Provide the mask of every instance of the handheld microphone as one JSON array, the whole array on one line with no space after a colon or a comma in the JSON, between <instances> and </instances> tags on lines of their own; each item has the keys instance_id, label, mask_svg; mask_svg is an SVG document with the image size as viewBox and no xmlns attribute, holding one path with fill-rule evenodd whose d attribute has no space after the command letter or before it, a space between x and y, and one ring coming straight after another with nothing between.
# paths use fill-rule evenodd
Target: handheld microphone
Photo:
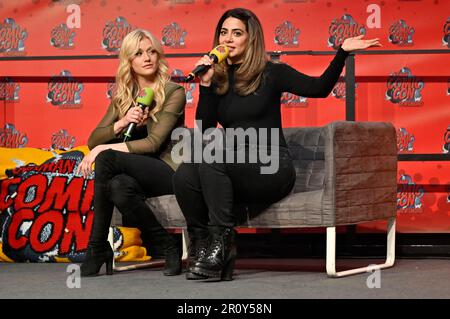
<instances>
[{"instance_id":1,"label":"handheld microphone","mask_svg":"<svg viewBox=\"0 0 450 319\"><path fill-rule=\"evenodd\" d=\"M214 48L214 49L210 51L209 56L213 61L215 63L219 63L223 61L227 58L229 54L229 50L227 46L225 45L219 45ZM211 66L209 65L199 65L185 78L185 82L187 82L191 81L197 77L198 75L202 74L208 70Z\"/></svg>"},{"instance_id":2,"label":"handheld microphone","mask_svg":"<svg viewBox=\"0 0 450 319\"><path fill-rule=\"evenodd\" d=\"M140 91L139 95L136 100L138 106L143 110L147 107L151 105L152 101L153 101L154 93L153 89L149 88L145 88ZM133 122L129 124L129 125L126 132L124 134L124 138L123 142L125 142L130 138L133 131L135 129L136 123Z\"/></svg>"}]
</instances>

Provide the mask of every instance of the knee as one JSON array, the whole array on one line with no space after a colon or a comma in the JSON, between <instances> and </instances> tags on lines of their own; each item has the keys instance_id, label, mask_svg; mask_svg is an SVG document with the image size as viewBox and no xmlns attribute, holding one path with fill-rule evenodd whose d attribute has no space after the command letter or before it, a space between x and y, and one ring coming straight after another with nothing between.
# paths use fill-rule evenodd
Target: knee
<instances>
[{"instance_id":1,"label":"knee","mask_svg":"<svg viewBox=\"0 0 450 319\"><path fill-rule=\"evenodd\" d=\"M172 178L173 186L175 194L180 191L187 188L191 185L195 185L198 178L198 170L196 164L186 163L182 163L179 167L174 174Z\"/></svg>"},{"instance_id":2,"label":"knee","mask_svg":"<svg viewBox=\"0 0 450 319\"><path fill-rule=\"evenodd\" d=\"M110 149L106 149L106 150L100 152L97 156L95 160L96 166L99 165L101 165L105 163L109 163L115 160L115 156L116 152L114 150Z\"/></svg>"},{"instance_id":3,"label":"knee","mask_svg":"<svg viewBox=\"0 0 450 319\"><path fill-rule=\"evenodd\" d=\"M122 174L114 177L109 181L107 185L111 200L114 204L119 210L124 207L128 205L130 200L135 200L134 197L139 195L139 186L134 178L124 174Z\"/></svg>"},{"instance_id":4,"label":"knee","mask_svg":"<svg viewBox=\"0 0 450 319\"><path fill-rule=\"evenodd\" d=\"M95 171L96 177L100 175L101 176L105 175L105 176L109 175L108 172L112 171L116 160L116 152L110 148L99 153L95 159Z\"/></svg>"},{"instance_id":5,"label":"knee","mask_svg":"<svg viewBox=\"0 0 450 319\"><path fill-rule=\"evenodd\" d=\"M214 163L201 163L199 166L198 172L199 172L200 179L204 178L208 178L208 176L219 174L225 174L227 170L226 168L226 164L224 163L218 163L212 162Z\"/></svg>"}]
</instances>

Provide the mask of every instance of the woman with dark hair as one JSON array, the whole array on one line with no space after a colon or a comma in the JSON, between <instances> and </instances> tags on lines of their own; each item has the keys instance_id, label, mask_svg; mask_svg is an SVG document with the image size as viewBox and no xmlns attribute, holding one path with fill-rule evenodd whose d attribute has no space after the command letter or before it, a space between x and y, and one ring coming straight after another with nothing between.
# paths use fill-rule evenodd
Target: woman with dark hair
<instances>
[{"instance_id":1,"label":"woman with dark hair","mask_svg":"<svg viewBox=\"0 0 450 319\"><path fill-rule=\"evenodd\" d=\"M228 58L221 63L216 64L207 56L202 57L195 65L212 65L210 69L200 77L200 95L195 119L201 120L202 131L216 127L218 123L225 129L254 129L271 133L266 141L246 141L240 145L236 145L231 151L236 153L244 150L246 160L263 149L271 152L272 157L276 157L279 164L277 171L269 174L262 173L261 168L265 165L259 158L256 163L249 161L242 163L183 163L174 175L174 188L177 199L187 222L189 236L192 244L190 250L188 279L212 279L232 280L232 274L236 253L234 228L248 213L248 207L259 207L254 214L289 194L295 182L295 172L282 130L280 104L280 99L283 91L306 97L327 97L340 76L349 52L355 50L381 45L377 39L363 40L363 36L346 39L338 50L333 60L321 76L316 78L305 75L285 64L269 62L266 55L263 32L261 24L255 14L247 9L237 8L226 11L220 19L215 30L214 45L226 45L229 50ZM246 206L246 210L236 208Z\"/></svg>"},{"instance_id":2,"label":"woman with dark hair","mask_svg":"<svg viewBox=\"0 0 450 319\"><path fill-rule=\"evenodd\" d=\"M173 194L172 177L177 167L170 157L172 145L170 138L172 130L184 124L184 108L186 101L184 88L170 81L169 70L161 44L151 33L145 30L138 29L127 34L123 40L119 55L119 65L116 76L116 89L111 103L105 115L89 137L88 144L90 150L76 170L86 177L92 172L92 166L95 161L94 198L94 218L86 256L81 268L81 276L92 276L98 274L102 265L106 262L107 274L112 274L113 253L107 240L108 232L115 205L127 220L132 220L142 233L146 235L151 245L165 257L165 266L164 275L176 275L181 273L181 254L176 241L160 224L146 203L146 198L169 194ZM144 88L154 92L153 104L143 110L136 104L136 100L140 95ZM123 140L130 123L136 123L136 128L128 142Z\"/></svg>"}]
</instances>

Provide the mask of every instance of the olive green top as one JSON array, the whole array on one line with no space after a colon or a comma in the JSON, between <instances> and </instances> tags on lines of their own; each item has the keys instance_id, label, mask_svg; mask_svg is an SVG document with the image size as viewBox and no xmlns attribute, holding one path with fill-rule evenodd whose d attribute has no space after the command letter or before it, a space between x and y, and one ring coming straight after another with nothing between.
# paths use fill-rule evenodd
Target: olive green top
<instances>
[{"instance_id":1,"label":"olive green top","mask_svg":"<svg viewBox=\"0 0 450 319\"><path fill-rule=\"evenodd\" d=\"M165 101L161 110L154 115L159 122L155 122L151 117L148 118L146 126L136 127L133 133L130 141L125 142L130 153L143 154L147 154L158 157L169 165L172 169L176 170L178 165L173 162L170 155L173 145L171 142L171 133L174 128L184 126L184 109L186 102L185 89L181 86L172 82L167 82L165 89ZM123 133L127 130L123 130L120 134L114 134L114 123L120 118L117 110L111 102L108 108L107 112L100 122L91 134L88 140L88 144L89 150L100 144L118 143L123 141Z\"/></svg>"}]
</instances>

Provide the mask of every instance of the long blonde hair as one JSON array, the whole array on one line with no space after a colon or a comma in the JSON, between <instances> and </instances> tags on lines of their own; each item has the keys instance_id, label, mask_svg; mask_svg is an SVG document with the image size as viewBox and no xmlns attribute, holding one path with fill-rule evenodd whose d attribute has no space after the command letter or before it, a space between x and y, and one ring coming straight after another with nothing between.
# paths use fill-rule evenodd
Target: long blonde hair
<instances>
[{"instance_id":1,"label":"long blonde hair","mask_svg":"<svg viewBox=\"0 0 450 319\"><path fill-rule=\"evenodd\" d=\"M235 8L225 12L220 19L216 27L214 39L214 47L219 44L219 39L222 26L225 20L230 17L236 18L242 21L245 26L249 35L246 49L244 53L244 57L242 62L236 70L235 77L235 84L234 88L236 93L243 96L251 94L257 90L262 80L263 74L267 61L267 57L265 49L264 37L262 27L260 22L256 15L248 9L240 8ZM216 90L217 94L223 95L229 90L228 69L228 65L224 62L214 66L215 71L213 80L216 86Z\"/></svg>"},{"instance_id":2,"label":"long blonde hair","mask_svg":"<svg viewBox=\"0 0 450 319\"><path fill-rule=\"evenodd\" d=\"M116 76L116 88L112 102L119 114L120 118L124 117L131 105L136 105L135 101L139 93L140 89L139 84L132 68L131 63L139 48L140 41L147 37L151 42L153 47L156 51L158 55L158 66L155 78L154 96L155 106L150 112L150 117L157 122L155 114L161 110L165 100L165 93L164 89L166 84L170 79L168 63L165 57L161 43L147 30L136 29L125 36L123 40L119 54L119 65Z\"/></svg>"}]
</instances>

